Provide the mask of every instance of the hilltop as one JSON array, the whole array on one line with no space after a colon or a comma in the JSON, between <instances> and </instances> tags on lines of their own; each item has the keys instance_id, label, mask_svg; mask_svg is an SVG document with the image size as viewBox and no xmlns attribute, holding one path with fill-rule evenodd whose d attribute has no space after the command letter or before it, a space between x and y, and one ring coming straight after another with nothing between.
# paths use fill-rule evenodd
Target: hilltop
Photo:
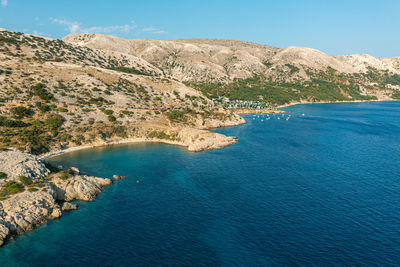
<instances>
[{"instance_id":1,"label":"hilltop","mask_svg":"<svg viewBox=\"0 0 400 267\"><path fill-rule=\"evenodd\" d=\"M62 38L65 42L91 48L122 53L141 58L160 70L164 75L201 91L208 97L226 96L231 99L242 100L265 100L274 104L283 104L295 101L330 101L384 99L395 99L399 97L400 81L400 58L375 58L369 55L354 55L332 56L311 48L296 47L280 48L240 41L228 40L194 39L168 41L135 39L130 40L99 34L72 34Z\"/></svg>"}]
</instances>

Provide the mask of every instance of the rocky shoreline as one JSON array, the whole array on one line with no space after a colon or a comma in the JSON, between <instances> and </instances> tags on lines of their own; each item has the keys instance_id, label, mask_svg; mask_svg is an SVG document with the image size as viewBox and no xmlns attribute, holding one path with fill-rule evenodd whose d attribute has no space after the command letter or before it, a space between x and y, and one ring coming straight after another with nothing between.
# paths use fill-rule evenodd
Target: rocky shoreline
<instances>
[{"instance_id":1,"label":"rocky shoreline","mask_svg":"<svg viewBox=\"0 0 400 267\"><path fill-rule=\"evenodd\" d=\"M4 245L8 240L27 231L31 230L49 220L60 218L64 212L79 208L73 201L77 200L86 201L93 201L104 188L124 177L116 174L113 179L94 177L80 173L75 167L68 170L57 170L46 163L46 159L70 152L102 146L133 143L155 142L183 146L190 151L200 151L218 149L238 142L237 138L228 136L202 129L183 127L178 130L179 141L155 138L141 138L137 137L114 140L103 140L79 146L52 151L39 157L16 150L12 150L0 152L0 175L4 176L0 180L1 189L0 194L0 246ZM243 118L237 119L224 123L218 122L208 123L204 128L214 128L239 125L245 123Z\"/></svg>"},{"instance_id":2,"label":"rocky shoreline","mask_svg":"<svg viewBox=\"0 0 400 267\"><path fill-rule=\"evenodd\" d=\"M160 143L179 146L186 147L188 151L194 152L198 152L217 149L221 149L227 146L237 143L239 139L235 137L228 137L215 137L214 140L205 140L200 144L196 144L189 145L183 142L162 139L150 138L141 138L125 139L114 141L108 141L97 143L93 143L80 146L71 147L63 149L50 152L38 157L39 160L45 160L54 157L62 155L68 153L99 147L104 147L108 146L128 144L141 143Z\"/></svg>"},{"instance_id":3,"label":"rocky shoreline","mask_svg":"<svg viewBox=\"0 0 400 267\"><path fill-rule=\"evenodd\" d=\"M197 128L187 127L178 128L169 126L165 127L158 126L160 131L173 132L177 134L177 140L132 136L125 138L118 138L103 140L98 140L78 146L74 146L58 149L54 149L48 153L39 156L38 159L43 160L53 157L72 152L87 149L99 147L124 144L143 143L161 143L186 147L188 151L197 152L218 149L237 143L239 141L236 137L228 136L210 131L207 129L215 128L228 127L240 125L247 122L241 117L237 115L234 120L229 120L222 122L217 120L213 121L207 121L207 123L198 123Z\"/></svg>"},{"instance_id":4,"label":"rocky shoreline","mask_svg":"<svg viewBox=\"0 0 400 267\"><path fill-rule=\"evenodd\" d=\"M49 220L60 218L64 212L77 209L78 205L70 202L77 200L86 201L93 201L104 188L112 184L114 180L81 174L78 169L72 168L69 170L56 170L48 164L32 155L15 150L6 151L0 152L0 172L2 176L0 183L2 187L0 205L0 247L8 240L18 235L31 230Z\"/></svg>"}]
</instances>

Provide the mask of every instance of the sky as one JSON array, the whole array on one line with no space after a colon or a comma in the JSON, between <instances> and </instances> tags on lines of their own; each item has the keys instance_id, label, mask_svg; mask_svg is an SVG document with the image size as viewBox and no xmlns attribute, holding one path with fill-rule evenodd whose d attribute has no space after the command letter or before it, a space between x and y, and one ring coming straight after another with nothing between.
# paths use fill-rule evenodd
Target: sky
<instances>
[{"instance_id":1,"label":"sky","mask_svg":"<svg viewBox=\"0 0 400 267\"><path fill-rule=\"evenodd\" d=\"M71 33L91 32L108 34L128 39L145 38L169 40L191 38L235 39L279 47L298 46L315 48L331 55L344 54L369 54L376 57L389 57L400 56L400 0L288 0L229 0L70 0L0 0L0 28L59 39Z\"/></svg>"}]
</instances>

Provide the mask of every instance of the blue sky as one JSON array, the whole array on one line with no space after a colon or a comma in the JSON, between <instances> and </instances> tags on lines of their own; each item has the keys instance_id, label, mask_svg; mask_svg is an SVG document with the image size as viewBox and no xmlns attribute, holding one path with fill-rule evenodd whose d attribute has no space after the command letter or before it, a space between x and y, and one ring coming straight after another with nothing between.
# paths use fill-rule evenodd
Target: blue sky
<instances>
[{"instance_id":1,"label":"blue sky","mask_svg":"<svg viewBox=\"0 0 400 267\"><path fill-rule=\"evenodd\" d=\"M72 32L98 32L131 39L136 38L170 39L197 38L237 39L280 47L299 46L316 48L328 54L341 54L366 53L378 57L400 56L400 0L394 0L346 0L329 1L325 0L279 0L271 1L251 0L231 1L219 0L185 0L165 1L159 0L51 0L0 0L0 27L15 31L30 33L56 38L60 38Z\"/></svg>"}]
</instances>

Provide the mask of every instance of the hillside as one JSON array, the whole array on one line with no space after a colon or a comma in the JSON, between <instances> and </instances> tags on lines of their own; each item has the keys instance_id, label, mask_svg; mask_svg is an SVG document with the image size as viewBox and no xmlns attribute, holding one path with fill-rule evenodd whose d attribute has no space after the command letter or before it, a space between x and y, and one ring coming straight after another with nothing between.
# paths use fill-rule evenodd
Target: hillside
<instances>
[{"instance_id":1,"label":"hillside","mask_svg":"<svg viewBox=\"0 0 400 267\"><path fill-rule=\"evenodd\" d=\"M224 96L234 100L267 101L274 104L282 104L294 101L331 101L381 99L399 98L400 81L399 58L387 58L381 59L366 55L329 56L315 49L298 47L278 48L239 41L229 40L195 39L167 41L153 40L128 40L100 34L71 34L62 39L67 43L99 49L103 51L113 51L131 55L145 60L160 70L168 77L182 82L201 91L208 97Z\"/></svg>"},{"instance_id":2,"label":"hillside","mask_svg":"<svg viewBox=\"0 0 400 267\"><path fill-rule=\"evenodd\" d=\"M180 143L194 150L209 149L220 146L207 140L221 135L212 134L202 129L242 123L243 119L228 111L221 109L217 110L213 102L200 92L166 76L158 68L138 57L113 51L105 51L69 44L62 41L2 30L0 34L0 103L0 143L1 148L15 147L37 154L41 154L54 150L85 144L102 144L130 138L150 138ZM227 144L236 142L234 138L221 138L214 141Z\"/></svg>"}]
</instances>

